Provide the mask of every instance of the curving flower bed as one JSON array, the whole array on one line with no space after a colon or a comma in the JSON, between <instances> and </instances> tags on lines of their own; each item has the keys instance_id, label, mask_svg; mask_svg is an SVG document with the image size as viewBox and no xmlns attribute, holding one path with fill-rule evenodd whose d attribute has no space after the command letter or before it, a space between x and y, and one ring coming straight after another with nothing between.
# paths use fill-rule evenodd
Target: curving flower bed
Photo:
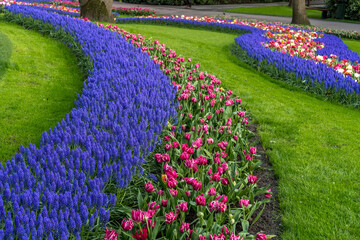
<instances>
[{"instance_id":1,"label":"curving flower bed","mask_svg":"<svg viewBox=\"0 0 360 240\"><path fill-rule=\"evenodd\" d=\"M256 159L256 148L249 146L249 135L245 127L248 123L246 113L241 104L241 99L233 95L231 90L226 91L221 86L221 81L214 76L202 72L199 64L193 64L191 59L185 59L177 55L175 51L156 41L146 39L140 35L131 34L115 26L98 25L118 33L130 42L152 56L153 61L170 77L173 83L179 87L176 96L179 102L179 108L178 125L169 125L164 137L163 151L155 153L154 158L160 166L159 182L148 181L144 185L147 195L138 197L139 209L128 212L129 218L124 219L121 225L124 231L120 233L121 239L127 239L131 237L137 239L156 239L160 238L171 239L229 239L233 240L248 239L265 239L269 238L263 233L258 233L256 237L248 233L249 224L254 212L268 202L271 195L271 189L257 187L257 177L253 175L254 171L259 168L261 162ZM114 232L108 231L107 236L116 236ZM256 222L261 213L252 222ZM265 197L259 199L260 194Z\"/></svg>"},{"instance_id":2,"label":"curving flower bed","mask_svg":"<svg viewBox=\"0 0 360 240\"><path fill-rule=\"evenodd\" d=\"M48 9L46 10L62 14L67 14L67 15L79 17L80 15L80 3L76 2L58 0L52 1L43 1L39 2L33 1L16 1L8 0L13 4L42 7ZM147 8L137 8L113 7L112 11L115 16L123 15L138 16L150 16L155 14L155 10ZM0 2L0 4L7 2L6 0Z\"/></svg>"},{"instance_id":3,"label":"curving flower bed","mask_svg":"<svg viewBox=\"0 0 360 240\"><path fill-rule=\"evenodd\" d=\"M312 57L308 59L301 56L291 55L275 47L271 49L271 45L267 44L269 37L275 37L281 34L290 34L293 39L297 35L305 35L310 33L296 28L287 28L277 25L272 25L260 23L235 20L217 19L212 18L180 17L173 16L171 17L157 17L117 19L118 22L135 22L172 24L196 27L204 27L227 31L243 31L249 32L235 39L236 44L240 47L240 51L236 51L241 57L254 64L263 67L271 72L278 77L280 71L284 80L315 93L334 99L342 103L356 106L360 106L360 86L358 82L360 78L360 56L347 48L347 47L338 37L326 35L322 38L315 39L311 38L306 39L310 45L321 45L324 47L318 52L312 49ZM291 47L292 42L288 42L284 45ZM334 52L338 55L333 54L330 58L330 52ZM301 48L301 46L296 46L296 48Z\"/></svg>"},{"instance_id":4,"label":"curving flower bed","mask_svg":"<svg viewBox=\"0 0 360 240\"><path fill-rule=\"evenodd\" d=\"M120 37L91 23L26 6L11 5L7 7L6 18L56 37L75 50L80 51L92 61L92 67L82 93L75 102L75 108L53 129L43 133L40 147L31 144L28 148L21 147L20 153L6 163L5 167L0 166L0 219L2 226L0 230L0 239L27 239L80 238L83 229L91 229L95 223L105 226L109 218L109 209L116 204L116 195L104 193L104 187L110 181L115 181L119 188L125 187L137 171L142 172L143 157L153 151L160 134L170 118L176 116L174 97L175 90L168 80L146 55Z\"/></svg>"}]
</instances>

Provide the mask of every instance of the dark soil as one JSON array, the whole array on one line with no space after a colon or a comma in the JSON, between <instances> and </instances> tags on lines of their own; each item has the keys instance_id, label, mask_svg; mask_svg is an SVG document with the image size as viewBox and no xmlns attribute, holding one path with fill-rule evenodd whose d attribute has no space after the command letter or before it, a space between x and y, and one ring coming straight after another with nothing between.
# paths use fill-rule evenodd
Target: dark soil
<instances>
[{"instance_id":1,"label":"dark soil","mask_svg":"<svg viewBox=\"0 0 360 240\"><path fill-rule=\"evenodd\" d=\"M270 185L272 193L271 202L267 204L261 216L254 225L250 226L253 219L249 219L250 221L250 225L249 232L254 235L259 232L263 232L267 235L276 235L277 237L271 239L279 239L280 229L281 224L279 212L278 189L277 180L265 150L262 146L259 137L257 133L257 124L252 124L247 126L247 128L256 135L249 141L257 143L255 145L257 149L257 154L260 155L260 159L262 162L261 169L255 171L254 175L256 175L259 179L257 183L259 187L264 187ZM260 208L255 212L253 216L255 218L262 208ZM261 200L265 198L263 195L256 199Z\"/></svg>"}]
</instances>

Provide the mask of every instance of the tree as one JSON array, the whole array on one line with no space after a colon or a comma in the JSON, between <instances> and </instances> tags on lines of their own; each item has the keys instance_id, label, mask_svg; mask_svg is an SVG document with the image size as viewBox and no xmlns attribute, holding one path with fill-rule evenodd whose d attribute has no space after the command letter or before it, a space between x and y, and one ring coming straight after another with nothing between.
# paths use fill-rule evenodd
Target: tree
<instances>
[{"instance_id":1,"label":"tree","mask_svg":"<svg viewBox=\"0 0 360 240\"><path fill-rule=\"evenodd\" d=\"M305 7L305 0L292 0L292 9L293 7L292 22L294 24L299 24L310 25L310 22L307 15Z\"/></svg>"},{"instance_id":2,"label":"tree","mask_svg":"<svg viewBox=\"0 0 360 240\"><path fill-rule=\"evenodd\" d=\"M87 19L98 21L113 22L113 18L112 11L113 0L80 0L80 16L83 18L89 18Z\"/></svg>"}]
</instances>

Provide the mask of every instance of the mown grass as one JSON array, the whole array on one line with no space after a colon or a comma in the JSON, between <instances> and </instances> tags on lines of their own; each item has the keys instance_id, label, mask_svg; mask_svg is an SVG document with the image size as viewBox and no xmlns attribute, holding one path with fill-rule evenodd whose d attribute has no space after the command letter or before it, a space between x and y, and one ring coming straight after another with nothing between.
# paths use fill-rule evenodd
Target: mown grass
<instances>
[{"instance_id":1,"label":"mown grass","mask_svg":"<svg viewBox=\"0 0 360 240\"><path fill-rule=\"evenodd\" d=\"M29 142L39 145L42 132L54 127L73 107L76 94L81 92L83 81L83 76L80 69L77 66L76 60L69 49L59 42L32 31L25 30L20 26L0 21L0 140L0 162L4 163L8 159L12 157L19 149L20 145L28 146Z\"/></svg>"},{"instance_id":2,"label":"mown grass","mask_svg":"<svg viewBox=\"0 0 360 240\"><path fill-rule=\"evenodd\" d=\"M279 180L280 203L283 228L282 239L359 239L360 233L360 181L359 177L360 171L360 136L359 127L360 111L325 101L259 73L230 54L230 47L234 42L236 35L199 30L182 29L175 27L134 24L123 24L118 25L130 32L139 33L149 38L156 39L172 48L185 57L192 57L194 62L199 62L204 70L219 77L226 88L231 89L242 98L250 112L254 121L260 123L259 134Z\"/></svg>"},{"instance_id":3,"label":"mown grass","mask_svg":"<svg viewBox=\"0 0 360 240\"><path fill-rule=\"evenodd\" d=\"M353 51L358 53L359 55L360 53L360 42L359 40L343 39L343 41L349 48L350 49Z\"/></svg>"},{"instance_id":4,"label":"mown grass","mask_svg":"<svg viewBox=\"0 0 360 240\"><path fill-rule=\"evenodd\" d=\"M250 14L261 15L279 16L292 17L292 8L288 6L271 6L267 7L260 7L242 8L238 8L225 10L225 12ZM309 18L321 19L321 11L309 9L306 9L307 14ZM359 21L358 21L343 19L327 18L326 20L334 21L338 21L354 23L360 23Z\"/></svg>"}]
</instances>

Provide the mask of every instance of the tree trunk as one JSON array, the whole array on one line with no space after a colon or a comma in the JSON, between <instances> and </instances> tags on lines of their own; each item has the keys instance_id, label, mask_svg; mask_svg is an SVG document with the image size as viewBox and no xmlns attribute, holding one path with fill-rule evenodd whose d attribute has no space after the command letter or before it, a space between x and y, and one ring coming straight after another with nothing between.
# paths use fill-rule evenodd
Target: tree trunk
<instances>
[{"instance_id":1,"label":"tree trunk","mask_svg":"<svg viewBox=\"0 0 360 240\"><path fill-rule=\"evenodd\" d=\"M93 21L114 22L113 18L112 11L113 0L80 0L80 16L83 18L87 18Z\"/></svg>"},{"instance_id":2,"label":"tree trunk","mask_svg":"<svg viewBox=\"0 0 360 240\"><path fill-rule=\"evenodd\" d=\"M292 22L294 24L299 24L310 25L310 22L307 15L305 7L305 0L292 0L293 9Z\"/></svg>"}]
</instances>

